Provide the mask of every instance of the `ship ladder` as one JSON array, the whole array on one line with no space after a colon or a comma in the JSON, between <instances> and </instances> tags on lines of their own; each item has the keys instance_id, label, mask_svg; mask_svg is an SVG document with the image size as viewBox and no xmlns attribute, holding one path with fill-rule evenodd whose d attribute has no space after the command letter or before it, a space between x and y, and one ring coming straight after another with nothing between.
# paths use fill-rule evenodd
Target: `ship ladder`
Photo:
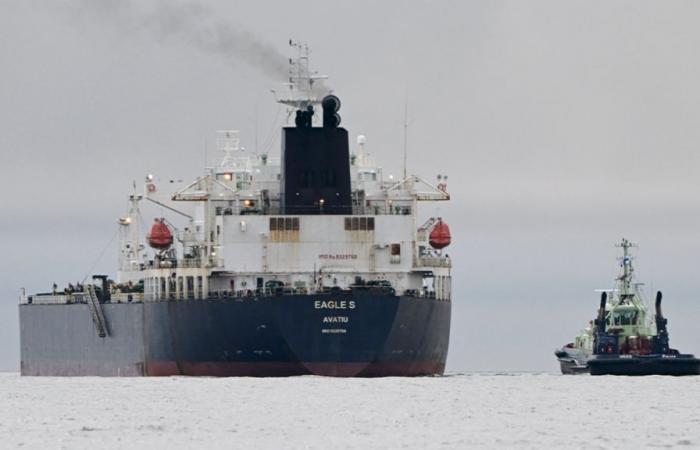
<instances>
[{"instance_id":1,"label":"ship ladder","mask_svg":"<svg viewBox=\"0 0 700 450\"><path fill-rule=\"evenodd\" d=\"M96 329L100 338L108 336L107 324L105 318L101 305L96 295L95 290L93 285L86 285L87 294L87 303Z\"/></svg>"}]
</instances>

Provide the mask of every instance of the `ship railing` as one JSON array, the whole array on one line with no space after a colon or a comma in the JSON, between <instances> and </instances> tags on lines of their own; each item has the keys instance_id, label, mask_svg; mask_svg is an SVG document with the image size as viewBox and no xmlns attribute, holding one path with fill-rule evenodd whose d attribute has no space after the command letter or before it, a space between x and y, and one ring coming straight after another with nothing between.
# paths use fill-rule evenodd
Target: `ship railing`
<instances>
[{"instance_id":1,"label":"ship railing","mask_svg":"<svg viewBox=\"0 0 700 450\"><path fill-rule=\"evenodd\" d=\"M218 268L224 267L224 260L223 258L219 258L211 257L209 261L210 261L210 263L209 267L213 267Z\"/></svg>"},{"instance_id":2,"label":"ship railing","mask_svg":"<svg viewBox=\"0 0 700 450\"><path fill-rule=\"evenodd\" d=\"M172 259L160 260L152 260L148 262L146 268L175 268L179 267L184 268L199 268L202 264L202 260L198 258L184 258L177 260Z\"/></svg>"},{"instance_id":3,"label":"ship railing","mask_svg":"<svg viewBox=\"0 0 700 450\"><path fill-rule=\"evenodd\" d=\"M354 290L366 290L374 292L395 292L392 287L378 286L354 285L345 289L337 287L325 287L320 289L294 288L282 288L229 291L210 291L209 296L215 298L269 296L279 295L282 296L299 295L316 294L338 292L344 292L348 293ZM436 293L432 290L408 289L402 292L405 295L423 298L435 298Z\"/></svg>"},{"instance_id":4,"label":"ship railing","mask_svg":"<svg viewBox=\"0 0 700 450\"><path fill-rule=\"evenodd\" d=\"M183 258L176 260L172 259L160 260L151 260L146 263L143 268L146 269L179 268L201 268L203 259L197 258Z\"/></svg>"},{"instance_id":5,"label":"ship railing","mask_svg":"<svg viewBox=\"0 0 700 450\"><path fill-rule=\"evenodd\" d=\"M328 293L335 292L351 292L355 289L363 290L364 289L384 293L391 291L394 289L375 286L354 286L347 289L333 288L326 288L314 290L309 290L304 288L298 289L289 288L277 289L263 289L249 290L229 291L225 290L219 291L209 291L209 298L249 298L263 296L287 296ZM403 291L403 295L420 298L433 299L437 298L435 290L420 289L408 289Z\"/></svg>"},{"instance_id":6,"label":"ship railing","mask_svg":"<svg viewBox=\"0 0 700 450\"><path fill-rule=\"evenodd\" d=\"M338 292L351 292L353 289L344 289L329 287L325 287L321 289L293 288L283 287L285 288L263 288L251 290L239 290L235 291L225 290L209 291L208 298L237 298L241 299L265 296L289 296ZM40 305L59 304L86 304L88 300L86 292L76 292L68 294L51 294L25 295L20 296L20 304L36 304ZM135 292L128 293L119 292L111 294L110 303L142 303L146 298L145 293ZM422 298L435 298L435 292L426 290L404 290L404 295ZM167 300L191 300L195 299L194 293L184 293L171 293ZM356 287L354 289L372 289L383 290L379 287ZM158 299L150 298L151 302Z\"/></svg>"},{"instance_id":7,"label":"ship railing","mask_svg":"<svg viewBox=\"0 0 700 450\"><path fill-rule=\"evenodd\" d=\"M418 262L420 267L438 267L451 268L451 262L450 258L438 256L420 256Z\"/></svg>"},{"instance_id":8,"label":"ship railing","mask_svg":"<svg viewBox=\"0 0 700 450\"><path fill-rule=\"evenodd\" d=\"M404 291L404 295L413 297L431 299L436 299L436 292L433 290L420 289L422 290L414 289L408 289Z\"/></svg>"},{"instance_id":9,"label":"ship railing","mask_svg":"<svg viewBox=\"0 0 700 450\"><path fill-rule=\"evenodd\" d=\"M82 293L45 294L26 295L20 296L20 304L35 304L39 305L62 304L85 303L84 299L82 297L86 294Z\"/></svg>"},{"instance_id":10,"label":"ship railing","mask_svg":"<svg viewBox=\"0 0 700 450\"><path fill-rule=\"evenodd\" d=\"M240 299L244 300L250 298L277 296L282 297L314 294L343 293L350 293L356 290L367 291L381 293L395 292L393 288L381 286L364 286L357 285L345 289L337 287L325 287L318 289L311 289L304 287L278 287L251 289L233 290L210 290L206 299ZM189 300L203 300L192 292L181 292L177 293L171 292L168 296L164 296L156 298L154 295L133 294L131 302L152 301L159 301L168 300L172 301ZM420 289L408 289L402 291L402 295L410 296L420 298L432 299L436 298L436 294L434 290ZM124 296L115 300L115 294L112 295L112 302L125 302L124 298L128 294L116 294Z\"/></svg>"},{"instance_id":11,"label":"ship railing","mask_svg":"<svg viewBox=\"0 0 700 450\"><path fill-rule=\"evenodd\" d=\"M118 292L120 293L111 293L111 303L140 303L144 301L144 294L140 292L124 293Z\"/></svg>"},{"instance_id":12,"label":"ship railing","mask_svg":"<svg viewBox=\"0 0 700 450\"><path fill-rule=\"evenodd\" d=\"M34 304L39 305L62 304L86 304L88 300L86 292L71 292L73 293L22 295L20 298L20 304ZM139 292L126 293L118 292L110 294L110 303L120 303L143 302L144 294Z\"/></svg>"},{"instance_id":13,"label":"ship railing","mask_svg":"<svg viewBox=\"0 0 700 450\"><path fill-rule=\"evenodd\" d=\"M230 290L225 290L209 291L209 298L242 298L264 296L273 296L277 295L284 296L313 294L318 292L318 291L305 288L295 288L282 287L278 288L260 288L256 289Z\"/></svg>"},{"instance_id":14,"label":"ship railing","mask_svg":"<svg viewBox=\"0 0 700 450\"><path fill-rule=\"evenodd\" d=\"M198 258L184 258L177 261L177 263L178 267L185 268L198 268L202 267L202 260Z\"/></svg>"},{"instance_id":15,"label":"ship railing","mask_svg":"<svg viewBox=\"0 0 700 450\"><path fill-rule=\"evenodd\" d=\"M354 202L350 204L336 205L334 208L353 211L350 213L344 213L345 216L374 216L397 215L405 216L413 214L414 210L411 204L388 204L385 200L373 201L369 205L364 202ZM277 204L277 200L269 206L260 207L256 206L251 207L239 206L219 206L215 207L215 215L220 216L238 216L253 215L272 216L285 214ZM187 232L180 232L176 235L179 241L202 242L203 240L202 235L189 231ZM287 206L286 210L286 214L308 214L310 210L308 206L300 206L297 208ZM317 210L321 215L335 212L327 207L323 210Z\"/></svg>"}]
</instances>

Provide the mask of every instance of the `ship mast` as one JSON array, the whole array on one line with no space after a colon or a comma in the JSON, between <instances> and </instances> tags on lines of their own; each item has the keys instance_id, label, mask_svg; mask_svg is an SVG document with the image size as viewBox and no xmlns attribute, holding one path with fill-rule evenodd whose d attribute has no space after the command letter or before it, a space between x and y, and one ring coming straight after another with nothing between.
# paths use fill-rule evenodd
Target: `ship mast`
<instances>
[{"instance_id":1,"label":"ship mast","mask_svg":"<svg viewBox=\"0 0 700 450\"><path fill-rule=\"evenodd\" d=\"M277 102L286 105L290 107L288 111L290 117L293 112L297 110L304 110L309 106L319 105L324 97L332 92L322 81L328 79L328 76L319 74L310 70L309 58L310 52L307 44L296 42L290 40L288 45L297 51L297 57L289 59L288 82L281 84L286 88L279 91L272 90Z\"/></svg>"},{"instance_id":2,"label":"ship mast","mask_svg":"<svg viewBox=\"0 0 700 450\"><path fill-rule=\"evenodd\" d=\"M119 269L118 278L120 282L130 272L138 271L141 260L142 252L145 247L141 240L140 231L141 233L141 218L139 206L139 202L143 199L143 195L137 193L135 182L134 185L134 191L129 197L130 208L127 215L118 219L120 240L119 259Z\"/></svg>"},{"instance_id":3,"label":"ship mast","mask_svg":"<svg viewBox=\"0 0 700 450\"><path fill-rule=\"evenodd\" d=\"M219 164L219 167L222 171L227 169L232 170L238 169L241 162L239 152L241 149L240 145L239 130L220 130L216 132L220 135L217 141L217 149L224 154Z\"/></svg>"},{"instance_id":4,"label":"ship mast","mask_svg":"<svg viewBox=\"0 0 700 450\"><path fill-rule=\"evenodd\" d=\"M622 272L617 280L620 282L620 296L621 300L627 299L634 296L634 293L631 288L634 275L633 259L634 259L630 252L631 247L637 247L637 245L623 238L620 244L615 246L623 249L623 255L620 259L620 264L622 268Z\"/></svg>"}]
</instances>

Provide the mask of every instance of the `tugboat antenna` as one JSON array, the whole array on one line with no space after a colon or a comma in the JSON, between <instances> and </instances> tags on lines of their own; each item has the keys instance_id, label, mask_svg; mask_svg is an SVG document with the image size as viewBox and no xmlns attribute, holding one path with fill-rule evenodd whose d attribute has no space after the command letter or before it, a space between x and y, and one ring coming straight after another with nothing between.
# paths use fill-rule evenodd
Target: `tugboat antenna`
<instances>
[{"instance_id":1,"label":"tugboat antenna","mask_svg":"<svg viewBox=\"0 0 700 450\"><path fill-rule=\"evenodd\" d=\"M633 258L628 250L633 247L637 247L637 245L624 238L623 238L620 244L615 246L623 249L623 256L620 261L623 272L617 279L622 282L622 295L626 297L629 293L633 276L634 270L632 262Z\"/></svg>"}]
</instances>

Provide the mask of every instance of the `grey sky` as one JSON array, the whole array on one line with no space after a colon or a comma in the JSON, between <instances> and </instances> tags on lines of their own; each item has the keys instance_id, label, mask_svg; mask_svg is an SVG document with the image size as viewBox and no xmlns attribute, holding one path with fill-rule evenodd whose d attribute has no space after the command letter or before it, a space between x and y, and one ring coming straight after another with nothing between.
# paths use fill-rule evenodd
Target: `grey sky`
<instances>
[{"instance_id":1,"label":"grey sky","mask_svg":"<svg viewBox=\"0 0 700 450\"><path fill-rule=\"evenodd\" d=\"M5 255L0 261L0 369L18 368L17 295L22 285L30 291L47 290L52 283L82 279L114 234L117 216L124 212L131 182L150 172L172 178L192 179L202 171L205 141L221 128L241 129L245 146L279 152L278 109L269 91L281 81L270 75L270 64L249 58L248 48L288 55L288 38L306 41L312 47L312 66L331 77L329 84L344 102L340 114L351 135L366 134L368 148L389 172L400 173L404 103L409 104L409 169L432 179L438 173L448 173L453 203L424 211L443 215L452 228L455 296L449 370L556 370L552 349L572 338L592 315L598 298L592 289L610 286L617 270L614 244L623 235L641 244L637 272L641 281L664 291L672 345L699 354L700 287L696 257L700 252L699 168L700 70L700 4L694 1L560 1L329 2L325 1L255 2L209 1L206 7L163 9L166 2L138 1L141 14L123 10L123 2L103 2L114 10L95 9L86 1L10 0L0 2L0 167L3 185L1 233ZM110 246L95 270L116 273L116 250Z\"/></svg>"}]
</instances>

